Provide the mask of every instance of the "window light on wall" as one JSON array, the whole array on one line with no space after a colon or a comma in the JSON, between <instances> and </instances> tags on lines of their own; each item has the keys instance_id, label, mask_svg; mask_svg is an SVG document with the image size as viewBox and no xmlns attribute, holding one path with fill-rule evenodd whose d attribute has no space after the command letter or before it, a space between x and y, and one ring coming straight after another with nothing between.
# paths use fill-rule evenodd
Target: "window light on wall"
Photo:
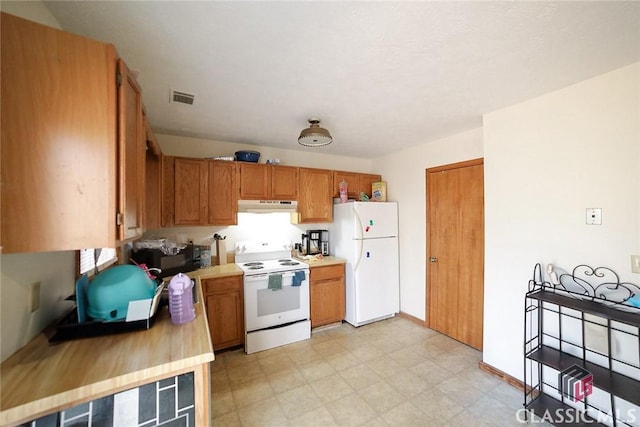
<instances>
[{"instance_id":1,"label":"window light on wall","mask_svg":"<svg viewBox=\"0 0 640 427\"><path fill-rule=\"evenodd\" d=\"M115 248L89 248L79 250L79 271L80 275L86 273L90 276L95 273L96 262L95 258L98 257L97 262L98 271L101 271L113 264L117 261L116 250Z\"/></svg>"}]
</instances>

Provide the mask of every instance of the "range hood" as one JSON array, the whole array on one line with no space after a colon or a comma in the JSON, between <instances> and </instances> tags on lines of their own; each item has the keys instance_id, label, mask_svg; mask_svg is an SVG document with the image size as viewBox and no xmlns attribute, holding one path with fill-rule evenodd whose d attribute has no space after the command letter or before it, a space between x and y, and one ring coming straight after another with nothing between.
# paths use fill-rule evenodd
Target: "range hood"
<instances>
[{"instance_id":1,"label":"range hood","mask_svg":"<svg viewBox=\"0 0 640 427\"><path fill-rule=\"evenodd\" d=\"M238 200L238 212L261 213L284 212L297 212L297 201L273 200Z\"/></svg>"}]
</instances>

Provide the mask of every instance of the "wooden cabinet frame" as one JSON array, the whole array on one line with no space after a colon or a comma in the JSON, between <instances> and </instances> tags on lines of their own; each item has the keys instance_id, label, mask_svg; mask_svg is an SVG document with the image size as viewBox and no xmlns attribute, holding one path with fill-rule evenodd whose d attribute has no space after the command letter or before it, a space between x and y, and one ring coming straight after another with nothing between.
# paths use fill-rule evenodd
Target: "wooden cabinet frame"
<instances>
[{"instance_id":1,"label":"wooden cabinet frame","mask_svg":"<svg viewBox=\"0 0 640 427\"><path fill-rule=\"evenodd\" d=\"M239 198L246 200L298 200L298 168L293 166L288 166L272 165L244 162L238 162L238 174Z\"/></svg>"},{"instance_id":2,"label":"wooden cabinet frame","mask_svg":"<svg viewBox=\"0 0 640 427\"><path fill-rule=\"evenodd\" d=\"M316 327L338 322L344 320L345 316L345 264L338 264L334 265L310 267L310 308L311 326Z\"/></svg>"},{"instance_id":3,"label":"wooden cabinet frame","mask_svg":"<svg viewBox=\"0 0 640 427\"><path fill-rule=\"evenodd\" d=\"M218 278L202 279L202 283L208 320L214 351L244 344L244 319L242 275L237 275Z\"/></svg>"}]
</instances>

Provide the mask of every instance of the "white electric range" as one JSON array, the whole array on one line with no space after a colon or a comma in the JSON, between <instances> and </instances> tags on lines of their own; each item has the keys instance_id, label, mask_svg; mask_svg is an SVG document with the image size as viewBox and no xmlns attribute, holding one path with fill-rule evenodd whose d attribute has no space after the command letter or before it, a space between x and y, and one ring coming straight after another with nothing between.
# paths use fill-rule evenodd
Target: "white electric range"
<instances>
[{"instance_id":1,"label":"white electric range","mask_svg":"<svg viewBox=\"0 0 640 427\"><path fill-rule=\"evenodd\" d=\"M291 258L292 242L264 242L243 241L235 243L235 263L243 270L244 276L245 352L249 354L310 338L311 334L309 298L309 268L307 264Z\"/></svg>"}]
</instances>

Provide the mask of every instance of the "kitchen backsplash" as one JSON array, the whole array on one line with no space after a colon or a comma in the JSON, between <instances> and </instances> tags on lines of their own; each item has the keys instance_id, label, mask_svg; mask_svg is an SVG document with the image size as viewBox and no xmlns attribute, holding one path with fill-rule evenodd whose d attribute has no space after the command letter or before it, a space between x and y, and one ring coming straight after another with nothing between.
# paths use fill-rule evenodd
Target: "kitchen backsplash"
<instances>
[{"instance_id":1,"label":"kitchen backsplash","mask_svg":"<svg viewBox=\"0 0 640 427\"><path fill-rule=\"evenodd\" d=\"M238 225L223 227L204 226L176 227L147 231L142 238L166 238L178 242L186 242L191 241L195 244L204 245L211 245L212 255L217 255L213 238L214 233L225 236L227 252L233 254L234 242L247 240L256 241L272 241L283 240L297 243L301 241L301 235L309 229L327 229L329 224L313 224L295 225L290 223L290 213L238 213Z\"/></svg>"}]
</instances>

